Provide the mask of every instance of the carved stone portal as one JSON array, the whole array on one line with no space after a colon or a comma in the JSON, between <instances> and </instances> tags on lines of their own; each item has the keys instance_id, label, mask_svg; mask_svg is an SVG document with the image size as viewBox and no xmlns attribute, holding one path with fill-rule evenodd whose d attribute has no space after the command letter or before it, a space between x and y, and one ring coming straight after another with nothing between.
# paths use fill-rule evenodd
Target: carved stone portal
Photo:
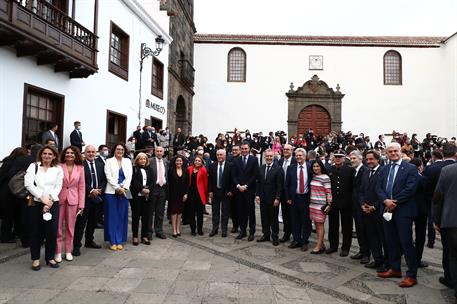
<instances>
[{"instance_id":1,"label":"carved stone portal","mask_svg":"<svg viewBox=\"0 0 457 304\"><path fill-rule=\"evenodd\" d=\"M308 128L312 128L316 135L327 135L331 130L336 131L341 131L342 122L341 119L341 111L342 99L345 95L340 92L340 87L337 83L336 91L331 88L315 74L313 77L302 86L294 90L294 86L291 82L290 89L286 95L288 98L288 137L296 136L305 132Z\"/></svg>"}]
</instances>

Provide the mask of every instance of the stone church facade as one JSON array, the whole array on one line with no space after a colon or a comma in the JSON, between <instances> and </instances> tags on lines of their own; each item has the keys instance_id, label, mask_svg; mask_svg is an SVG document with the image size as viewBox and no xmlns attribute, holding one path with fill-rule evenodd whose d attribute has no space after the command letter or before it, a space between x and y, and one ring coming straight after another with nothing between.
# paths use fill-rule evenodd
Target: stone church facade
<instances>
[{"instance_id":1,"label":"stone church facade","mask_svg":"<svg viewBox=\"0 0 457 304\"><path fill-rule=\"evenodd\" d=\"M161 0L161 9L166 11L170 17L169 26L169 33L173 40L169 47L168 84L168 105L167 124L173 134L177 128L181 128L185 135L192 131L192 120L194 88L194 47L193 36L196 31L193 19L194 0Z\"/></svg>"},{"instance_id":2,"label":"stone church facade","mask_svg":"<svg viewBox=\"0 0 457 304\"><path fill-rule=\"evenodd\" d=\"M289 137L303 134L309 127L323 135L331 130L340 131L363 132L375 139L379 134L389 134L394 130L400 132L417 133L420 137L430 133L449 138L457 133L457 34L450 37L388 37L307 36L240 35L219 34L196 34L194 38L195 44L195 67L198 72L195 88L193 124L194 133L205 134L212 139L220 132L248 129L252 132L286 131Z\"/></svg>"}]
</instances>

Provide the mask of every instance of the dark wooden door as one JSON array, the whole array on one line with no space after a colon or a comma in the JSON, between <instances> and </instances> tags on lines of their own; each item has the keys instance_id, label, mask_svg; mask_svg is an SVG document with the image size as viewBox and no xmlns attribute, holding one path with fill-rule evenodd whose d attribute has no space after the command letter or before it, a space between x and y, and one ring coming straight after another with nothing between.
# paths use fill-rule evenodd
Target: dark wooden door
<instances>
[{"instance_id":1,"label":"dark wooden door","mask_svg":"<svg viewBox=\"0 0 457 304\"><path fill-rule=\"evenodd\" d=\"M316 105L312 105L305 108L300 112L298 116L297 129L297 135L304 134L309 128L313 128L314 134L324 136L329 134L331 130L331 120L329 115L327 111L322 107Z\"/></svg>"}]
</instances>

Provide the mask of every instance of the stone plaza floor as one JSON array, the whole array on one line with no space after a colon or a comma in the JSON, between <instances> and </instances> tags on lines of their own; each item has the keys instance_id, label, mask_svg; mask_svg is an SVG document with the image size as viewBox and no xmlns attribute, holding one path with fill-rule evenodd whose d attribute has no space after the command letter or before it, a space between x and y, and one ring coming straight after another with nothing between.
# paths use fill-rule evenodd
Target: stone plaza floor
<instances>
[{"instance_id":1,"label":"stone plaza floor","mask_svg":"<svg viewBox=\"0 0 457 304\"><path fill-rule=\"evenodd\" d=\"M12 244L0 244L0 303L107 303L111 304L124 303L241 303L251 304L288 303L330 304L335 303L428 303L455 303L453 292L440 284L437 278L442 275L441 260L441 243L437 241L434 249L425 248L424 259L431 266L419 270L417 286L407 289L398 288L399 279L378 279L374 272L348 257L342 258L338 254L324 255L315 255L295 249L289 249L285 243L273 248L272 243L261 243L235 240L236 233L222 239L220 235L211 238L207 237L211 227L211 216L205 216L204 236L191 237L188 226L183 226L181 238L171 238L169 223L164 224L168 238L164 240L153 238L151 246L133 246L129 242L123 251L114 252L109 250L106 244L103 249L82 249L82 255L71 262L63 261L59 269L52 269L44 265L42 256L42 269L37 272L32 271L29 251ZM96 241L101 244L103 236L102 230L96 230ZM356 239L353 239L352 254L358 251ZM259 215L256 236L261 237Z\"/></svg>"}]
</instances>

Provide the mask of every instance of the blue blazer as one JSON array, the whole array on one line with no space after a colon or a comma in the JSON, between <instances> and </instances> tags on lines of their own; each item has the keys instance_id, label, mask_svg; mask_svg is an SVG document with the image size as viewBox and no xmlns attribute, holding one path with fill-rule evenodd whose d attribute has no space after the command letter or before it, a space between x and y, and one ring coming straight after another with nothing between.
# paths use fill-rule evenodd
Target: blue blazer
<instances>
[{"instance_id":1,"label":"blue blazer","mask_svg":"<svg viewBox=\"0 0 457 304\"><path fill-rule=\"evenodd\" d=\"M392 192L392 199L397 201L397 206L394 210L394 215L408 217L413 217L417 215L417 209L415 197L417 187L419 179L419 174L416 167L403 160L398 169L394 182ZM381 168L376 189L381 207L380 210L381 214L384 210L384 200L389 199L386 189L389 172L392 165L390 164Z\"/></svg>"},{"instance_id":2,"label":"blue blazer","mask_svg":"<svg viewBox=\"0 0 457 304\"><path fill-rule=\"evenodd\" d=\"M294 197L296 193L297 185L297 168L298 164L297 163L290 165L287 170L286 179L285 190L286 200L293 200ZM308 175L307 185L308 193L306 194L309 194L311 189L310 190L310 185L312 177L312 172L310 166L309 166L305 163Z\"/></svg>"}]
</instances>

